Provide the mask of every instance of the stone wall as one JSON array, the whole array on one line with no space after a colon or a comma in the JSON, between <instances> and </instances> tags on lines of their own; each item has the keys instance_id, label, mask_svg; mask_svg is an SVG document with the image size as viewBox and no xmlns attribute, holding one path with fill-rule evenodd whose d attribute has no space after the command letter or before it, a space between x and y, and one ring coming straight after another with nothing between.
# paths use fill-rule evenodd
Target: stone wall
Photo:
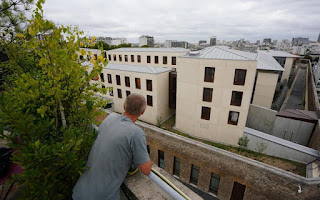
<instances>
[{"instance_id":1,"label":"stone wall","mask_svg":"<svg viewBox=\"0 0 320 200\"><path fill-rule=\"evenodd\" d=\"M220 182L217 197L222 200L226 199L230 199L232 193L234 181L246 186L244 195L244 199L252 200L261 199L317 199L320 195L320 189L318 185L320 184L320 178L308 179L257 161L228 152L172 133L141 122L136 123L145 131L147 138L147 143L150 147L150 158L154 163L158 164L158 150L162 150L165 154L164 159L164 169L171 174L173 174L173 168L174 156L181 158L180 173L180 180L186 183L190 183L191 167L194 164L200 167L197 188L205 192L209 191L211 173L213 172L220 175ZM302 193L298 194L298 186L302 187Z\"/></svg>"}]
</instances>

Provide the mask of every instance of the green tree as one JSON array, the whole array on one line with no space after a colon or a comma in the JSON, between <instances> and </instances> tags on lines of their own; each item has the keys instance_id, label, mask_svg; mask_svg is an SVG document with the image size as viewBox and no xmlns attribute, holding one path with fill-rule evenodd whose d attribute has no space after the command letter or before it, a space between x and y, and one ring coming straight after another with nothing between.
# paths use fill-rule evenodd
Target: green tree
<instances>
[{"instance_id":1,"label":"green tree","mask_svg":"<svg viewBox=\"0 0 320 200\"><path fill-rule=\"evenodd\" d=\"M75 28L61 26L57 27L54 23L43 18L42 6L45 0L39 0L37 4L25 34L17 33L12 43L3 36L0 41L9 59L5 63L7 69L13 72L6 79L4 85L4 91L0 96L0 129L6 127L10 134L5 135L1 132L0 137L8 141L8 145L17 150L13 157L13 162L17 163L24 168L23 174L14 176L12 181L24 186L21 199L71 199L72 189L79 176L83 172L89 151L97 133L91 128L91 124L95 122L95 116L100 115L105 102L101 99L94 96L94 92L106 93L106 89L101 88L98 83L92 83L92 79L100 74L103 66L107 60L100 55L96 60L91 60L93 67L89 74L87 66L82 66L78 60L78 52L84 54L85 52L79 48L82 42L93 43L87 39L80 40L82 32ZM42 41L36 38L37 33L47 33L51 34L44 34ZM62 39L65 34L66 40Z\"/></svg>"},{"instance_id":2,"label":"green tree","mask_svg":"<svg viewBox=\"0 0 320 200\"><path fill-rule=\"evenodd\" d=\"M142 48L146 48L151 46L146 45L143 45L143 46L140 47Z\"/></svg>"}]
</instances>

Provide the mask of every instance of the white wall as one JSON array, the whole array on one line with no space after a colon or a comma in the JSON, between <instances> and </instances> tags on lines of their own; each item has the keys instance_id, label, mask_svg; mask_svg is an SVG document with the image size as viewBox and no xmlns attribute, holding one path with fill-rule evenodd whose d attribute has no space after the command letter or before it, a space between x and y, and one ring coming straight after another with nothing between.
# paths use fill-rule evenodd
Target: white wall
<instances>
[{"instance_id":1,"label":"white wall","mask_svg":"<svg viewBox=\"0 0 320 200\"><path fill-rule=\"evenodd\" d=\"M246 127L244 131L244 136L247 136L249 140L248 147L249 150L256 151L258 150L258 146L262 143L266 145L266 148L264 152L265 154L278 157L287 159L307 164L315 159L320 156L319 151L285 140L265 133L252 129Z\"/></svg>"},{"instance_id":2,"label":"white wall","mask_svg":"<svg viewBox=\"0 0 320 200\"><path fill-rule=\"evenodd\" d=\"M273 99L277 84L277 82L279 74L277 73L273 73L268 71L258 70L257 73L257 78L253 101L252 104L268 108L271 108Z\"/></svg>"}]
</instances>

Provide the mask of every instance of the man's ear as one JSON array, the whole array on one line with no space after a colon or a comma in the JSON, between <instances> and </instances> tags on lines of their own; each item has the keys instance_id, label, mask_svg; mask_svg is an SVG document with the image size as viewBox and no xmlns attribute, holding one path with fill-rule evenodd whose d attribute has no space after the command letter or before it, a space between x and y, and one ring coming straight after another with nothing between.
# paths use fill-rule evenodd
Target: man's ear
<instances>
[{"instance_id":1,"label":"man's ear","mask_svg":"<svg viewBox=\"0 0 320 200\"><path fill-rule=\"evenodd\" d=\"M146 109L145 108L141 114L142 115L143 115Z\"/></svg>"}]
</instances>

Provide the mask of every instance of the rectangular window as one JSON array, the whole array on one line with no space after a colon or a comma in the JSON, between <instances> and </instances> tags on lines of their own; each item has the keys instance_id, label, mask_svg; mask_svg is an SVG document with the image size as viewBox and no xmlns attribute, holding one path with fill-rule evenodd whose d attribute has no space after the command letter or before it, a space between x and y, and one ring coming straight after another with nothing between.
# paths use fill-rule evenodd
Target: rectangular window
<instances>
[{"instance_id":1,"label":"rectangular window","mask_svg":"<svg viewBox=\"0 0 320 200\"><path fill-rule=\"evenodd\" d=\"M137 89L141 89L141 87L140 78L135 78L135 84Z\"/></svg>"},{"instance_id":2,"label":"rectangular window","mask_svg":"<svg viewBox=\"0 0 320 200\"><path fill-rule=\"evenodd\" d=\"M119 55L119 61L122 61L122 55Z\"/></svg>"},{"instance_id":3,"label":"rectangular window","mask_svg":"<svg viewBox=\"0 0 320 200\"><path fill-rule=\"evenodd\" d=\"M139 55L137 55L137 59L138 63L141 63L141 56Z\"/></svg>"},{"instance_id":4,"label":"rectangular window","mask_svg":"<svg viewBox=\"0 0 320 200\"><path fill-rule=\"evenodd\" d=\"M213 67L205 67L205 71L204 82L214 82L214 80L215 68Z\"/></svg>"},{"instance_id":5,"label":"rectangular window","mask_svg":"<svg viewBox=\"0 0 320 200\"><path fill-rule=\"evenodd\" d=\"M203 88L203 101L208 102L212 102L212 97L213 89L211 88Z\"/></svg>"},{"instance_id":6,"label":"rectangular window","mask_svg":"<svg viewBox=\"0 0 320 200\"><path fill-rule=\"evenodd\" d=\"M158 166L163 169L164 167L164 152L160 150L158 150Z\"/></svg>"},{"instance_id":7,"label":"rectangular window","mask_svg":"<svg viewBox=\"0 0 320 200\"><path fill-rule=\"evenodd\" d=\"M111 61L111 55L109 53L108 56L109 61Z\"/></svg>"},{"instance_id":8,"label":"rectangular window","mask_svg":"<svg viewBox=\"0 0 320 200\"><path fill-rule=\"evenodd\" d=\"M218 174L212 173L211 173L211 177L209 189L209 192L211 192L216 195L218 194L219 183L220 181L220 176Z\"/></svg>"},{"instance_id":9,"label":"rectangular window","mask_svg":"<svg viewBox=\"0 0 320 200\"><path fill-rule=\"evenodd\" d=\"M159 60L158 62L158 56L155 56L154 60L155 58L155 64L158 64Z\"/></svg>"},{"instance_id":10,"label":"rectangular window","mask_svg":"<svg viewBox=\"0 0 320 200\"><path fill-rule=\"evenodd\" d=\"M125 77L125 85L126 87L130 87L130 78L126 76Z\"/></svg>"},{"instance_id":11,"label":"rectangular window","mask_svg":"<svg viewBox=\"0 0 320 200\"><path fill-rule=\"evenodd\" d=\"M148 95L147 96L147 105L149 106L153 106L152 96Z\"/></svg>"},{"instance_id":12,"label":"rectangular window","mask_svg":"<svg viewBox=\"0 0 320 200\"><path fill-rule=\"evenodd\" d=\"M112 78L111 74L107 74L108 82L109 83L111 84L112 82Z\"/></svg>"},{"instance_id":13,"label":"rectangular window","mask_svg":"<svg viewBox=\"0 0 320 200\"><path fill-rule=\"evenodd\" d=\"M104 82L104 74L102 73L101 72L100 77L101 82Z\"/></svg>"},{"instance_id":14,"label":"rectangular window","mask_svg":"<svg viewBox=\"0 0 320 200\"><path fill-rule=\"evenodd\" d=\"M147 78L146 83L146 90L148 91L152 91L152 80L148 80Z\"/></svg>"},{"instance_id":15,"label":"rectangular window","mask_svg":"<svg viewBox=\"0 0 320 200\"><path fill-rule=\"evenodd\" d=\"M131 62L134 62L134 55L131 55Z\"/></svg>"},{"instance_id":16,"label":"rectangular window","mask_svg":"<svg viewBox=\"0 0 320 200\"><path fill-rule=\"evenodd\" d=\"M130 91L126 91L126 95L127 97L132 93Z\"/></svg>"},{"instance_id":17,"label":"rectangular window","mask_svg":"<svg viewBox=\"0 0 320 200\"><path fill-rule=\"evenodd\" d=\"M193 164L192 165L190 180L190 184L191 183L195 185L197 185L198 181L199 169L199 167Z\"/></svg>"},{"instance_id":18,"label":"rectangular window","mask_svg":"<svg viewBox=\"0 0 320 200\"><path fill-rule=\"evenodd\" d=\"M147 63L151 63L151 56L147 56Z\"/></svg>"},{"instance_id":19,"label":"rectangular window","mask_svg":"<svg viewBox=\"0 0 320 200\"><path fill-rule=\"evenodd\" d=\"M105 85L102 85L102 88L105 88Z\"/></svg>"},{"instance_id":20,"label":"rectangular window","mask_svg":"<svg viewBox=\"0 0 320 200\"><path fill-rule=\"evenodd\" d=\"M210 120L211 108L210 107L206 107L202 106L201 119Z\"/></svg>"},{"instance_id":21,"label":"rectangular window","mask_svg":"<svg viewBox=\"0 0 320 200\"><path fill-rule=\"evenodd\" d=\"M172 65L176 65L176 57L172 57Z\"/></svg>"},{"instance_id":22,"label":"rectangular window","mask_svg":"<svg viewBox=\"0 0 320 200\"><path fill-rule=\"evenodd\" d=\"M122 93L121 89L117 89L118 97L118 98L122 98Z\"/></svg>"},{"instance_id":23,"label":"rectangular window","mask_svg":"<svg viewBox=\"0 0 320 200\"><path fill-rule=\"evenodd\" d=\"M128 55L125 55L125 62L128 62Z\"/></svg>"},{"instance_id":24,"label":"rectangular window","mask_svg":"<svg viewBox=\"0 0 320 200\"><path fill-rule=\"evenodd\" d=\"M116 75L116 81L117 85L121 85L120 76L121 75Z\"/></svg>"},{"instance_id":25,"label":"rectangular window","mask_svg":"<svg viewBox=\"0 0 320 200\"><path fill-rule=\"evenodd\" d=\"M109 87L109 92L110 96L113 96L113 87Z\"/></svg>"},{"instance_id":26,"label":"rectangular window","mask_svg":"<svg viewBox=\"0 0 320 200\"><path fill-rule=\"evenodd\" d=\"M228 120L228 124L237 125L239 116L239 112L234 111L230 111L229 114Z\"/></svg>"},{"instance_id":27,"label":"rectangular window","mask_svg":"<svg viewBox=\"0 0 320 200\"><path fill-rule=\"evenodd\" d=\"M113 60L116 61L117 59L116 60L116 55L114 53L113 58Z\"/></svg>"},{"instance_id":28,"label":"rectangular window","mask_svg":"<svg viewBox=\"0 0 320 200\"><path fill-rule=\"evenodd\" d=\"M173 174L179 177L180 175L180 162L181 164L180 158L176 157L174 157L174 163L173 170Z\"/></svg>"},{"instance_id":29,"label":"rectangular window","mask_svg":"<svg viewBox=\"0 0 320 200\"><path fill-rule=\"evenodd\" d=\"M245 83L246 74L246 70L240 69L236 69L235 72L234 81L234 85L244 85Z\"/></svg>"},{"instance_id":30,"label":"rectangular window","mask_svg":"<svg viewBox=\"0 0 320 200\"><path fill-rule=\"evenodd\" d=\"M167 56L163 56L163 64L167 64Z\"/></svg>"},{"instance_id":31,"label":"rectangular window","mask_svg":"<svg viewBox=\"0 0 320 200\"><path fill-rule=\"evenodd\" d=\"M236 91L232 91L232 96L230 105L238 106L242 106L241 105L243 94L243 92Z\"/></svg>"}]
</instances>

